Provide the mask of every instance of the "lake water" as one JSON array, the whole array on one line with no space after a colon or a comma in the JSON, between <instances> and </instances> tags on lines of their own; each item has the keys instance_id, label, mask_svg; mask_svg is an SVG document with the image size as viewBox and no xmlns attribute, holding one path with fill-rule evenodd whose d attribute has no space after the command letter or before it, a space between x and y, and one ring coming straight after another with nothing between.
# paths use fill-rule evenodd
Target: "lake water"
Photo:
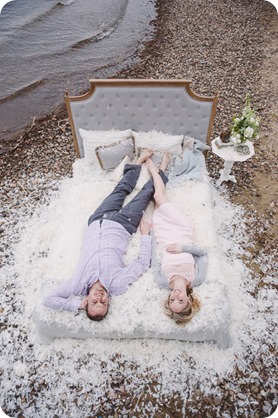
<instances>
[{"instance_id":1,"label":"lake water","mask_svg":"<svg viewBox=\"0 0 278 418\"><path fill-rule=\"evenodd\" d=\"M117 70L124 67L152 35L152 21L156 15L155 0L61 0L15 0L6 4L0 16L0 138L4 139L13 132L31 123L34 116L46 115L64 100L64 92L68 89L70 94L76 94L89 86L88 78L106 78L115 74Z\"/></svg>"}]
</instances>

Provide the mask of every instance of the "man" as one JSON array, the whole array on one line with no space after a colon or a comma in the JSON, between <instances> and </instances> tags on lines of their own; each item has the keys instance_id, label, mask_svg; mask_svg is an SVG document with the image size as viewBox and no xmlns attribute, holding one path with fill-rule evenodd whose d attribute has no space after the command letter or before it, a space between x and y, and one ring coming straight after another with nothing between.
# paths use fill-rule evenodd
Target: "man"
<instances>
[{"instance_id":1,"label":"man","mask_svg":"<svg viewBox=\"0 0 278 418\"><path fill-rule=\"evenodd\" d=\"M133 199L123 208L125 197L132 192L138 179L142 165L154 152L150 149L145 149L134 165L130 164L125 165L123 176L111 194L107 197L93 214L89 217L87 230L85 234L82 255L79 265L72 279L63 283L44 298L44 304L55 309L64 309L76 312L85 309L90 320L101 320L107 315L109 303L109 296L115 296L125 293L130 285L136 281L149 267L151 256L151 248L150 223L142 218L144 212L154 193L153 180L148 181ZM127 265L122 261L131 237L137 230L140 223L141 240L138 258ZM169 160L162 159L160 174L166 184L167 179L162 170L166 169ZM83 301L73 296L84 296Z\"/></svg>"}]
</instances>

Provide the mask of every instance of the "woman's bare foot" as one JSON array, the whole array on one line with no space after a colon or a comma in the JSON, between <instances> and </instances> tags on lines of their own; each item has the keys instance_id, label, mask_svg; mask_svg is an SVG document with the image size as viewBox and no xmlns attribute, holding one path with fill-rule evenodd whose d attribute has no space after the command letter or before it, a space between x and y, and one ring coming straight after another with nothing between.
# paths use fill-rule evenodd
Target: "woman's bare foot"
<instances>
[{"instance_id":1,"label":"woman's bare foot","mask_svg":"<svg viewBox=\"0 0 278 418\"><path fill-rule=\"evenodd\" d=\"M160 165L159 168L160 169L163 171L165 171L168 166L169 163L171 159L171 154L169 152L165 152L163 155L163 157Z\"/></svg>"},{"instance_id":2,"label":"woman's bare foot","mask_svg":"<svg viewBox=\"0 0 278 418\"><path fill-rule=\"evenodd\" d=\"M159 172L159 170L157 166L156 167L154 163L150 158L146 160L146 165L151 175L155 174Z\"/></svg>"},{"instance_id":3,"label":"woman's bare foot","mask_svg":"<svg viewBox=\"0 0 278 418\"><path fill-rule=\"evenodd\" d=\"M144 148L141 153L141 154L138 158L136 162L136 164L140 165L142 164L153 155L153 150L150 148Z\"/></svg>"}]
</instances>

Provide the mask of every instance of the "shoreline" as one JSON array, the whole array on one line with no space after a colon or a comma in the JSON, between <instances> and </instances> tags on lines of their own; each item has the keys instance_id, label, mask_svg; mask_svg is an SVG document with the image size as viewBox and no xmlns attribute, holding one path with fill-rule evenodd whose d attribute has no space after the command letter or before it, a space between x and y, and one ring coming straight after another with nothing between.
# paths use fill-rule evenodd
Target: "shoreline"
<instances>
[{"instance_id":1,"label":"shoreline","mask_svg":"<svg viewBox=\"0 0 278 418\"><path fill-rule=\"evenodd\" d=\"M113 77L123 69L130 65L138 59L143 44L153 36L153 24L156 14L156 0L141 0L137 2L133 0L126 0L125 12L117 22L117 24L109 35L89 44L90 48L80 49L80 59L68 69L67 65L69 60L73 60L72 53L78 50L73 46L64 57L64 62L58 61L56 71L54 67L53 73L45 72L37 63L39 74L35 73L36 65L36 51L32 57L35 61L33 70L30 69L30 76L26 78L26 85L20 89L20 80L16 83L15 92L0 100L2 115L2 122L0 134L0 155L7 152L17 145L19 138L23 139L24 134L32 126L52 117L53 115L66 117L64 93L68 89L72 95L82 94L88 87L88 78L106 78ZM8 89L10 82L3 77ZM64 6L69 13L72 6ZM18 66L23 57L19 56ZM130 20L134 21L134 25L130 26ZM41 80L33 81L34 77ZM7 64L10 58L7 57Z\"/></svg>"},{"instance_id":2,"label":"shoreline","mask_svg":"<svg viewBox=\"0 0 278 418\"><path fill-rule=\"evenodd\" d=\"M14 130L13 132L9 132L5 138L0 139L0 155L8 155L13 152L13 150L24 144L24 139L33 129L34 126L39 127L40 124L46 122L50 120L54 117L58 119L67 118L68 116L65 101L63 101L54 108L47 113L34 116L32 122L19 129ZM96 78L123 78L122 73L123 72L132 68L133 68L131 63L135 61L140 60L139 56L140 57L144 56L144 51L137 51L126 59L126 63L122 70L117 70L117 67L122 67L122 63L105 67L94 74L90 77L91 79ZM77 96L84 94L88 91L87 87L82 89L80 89L78 93L72 94ZM109 72L114 69L109 77L105 77L105 73ZM146 41L147 45L150 41ZM100 76L99 74L104 74Z\"/></svg>"},{"instance_id":3,"label":"shoreline","mask_svg":"<svg viewBox=\"0 0 278 418\"><path fill-rule=\"evenodd\" d=\"M250 244L244 251L244 259L258 290L252 294L255 305L259 292L275 291L275 258L277 254L278 219L277 188L277 160L278 152L276 134L278 128L277 113L278 76L276 71L278 52L278 21L276 12L269 2L255 0L251 3L237 0L228 5L220 0L213 0L206 8L193 1L173 0L170 5L166 0L157 0L156 38L146 43L146 47L139 55L139 60L115 74L114 78L186 78L192 80L192 88L197 94L210 95L218 92L219 99L212 137L216 136L222 127L229 124L232 116L241 112L246 92L251 91L251 104L257 108L261 121L260 137L254 142L255 156L243 163L235 163L233 169L237 183L225 182L219 189L231 202L244 208L246 228ZM0 173L1 188L3 193L3 212L2 234L5 251L10 248L9 233L13 235L13 241L19 240L16 227L18 212L25 210L31 216L33 211L45 202L45 196L62 178L72 176L72 164L76 157L68 118L64 104L61 108L29 127L12 152L5 154ZM188 383L189 393L186 407L193 418L201 416L251 416L255 418L271 415L275 410L275 386L272 382L277 382L276 365L273 359L275 347L268 345L267 333L274 332L270 323L263 346L246 347L246 358L238 360L233 372L217 383L221 396L215 396L216 388L208 385L208 394ZM166 406L159 407L160 417L169 415L181 418L184 406L176 393L178 397L170 397ZM219 178L219 170L223 168L223 161L209 151L207 161L208 171L213 181ZM125 409L125 394L119 394L116 414ZM154 405L164 405L166 400L161 398L149 396ZM0 256L2 263L13 263L13 253L8 257ZM12 316L6 314L7 323L14 321ZM144 408L142 401L138 399L138 407ZM17 301L14 294L11 304ZM237 18L237 27L233 24ZM155 384L155 373L152 377Z\"/></svg>"}]
</instances>

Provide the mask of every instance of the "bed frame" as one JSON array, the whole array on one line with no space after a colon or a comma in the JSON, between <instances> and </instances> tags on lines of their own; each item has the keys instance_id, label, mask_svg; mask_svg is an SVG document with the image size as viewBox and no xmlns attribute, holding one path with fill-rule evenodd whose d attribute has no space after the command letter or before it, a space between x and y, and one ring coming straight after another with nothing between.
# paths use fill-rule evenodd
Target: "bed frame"
<instances>
[{"instance_id":1,"label":"bed frame","mask_svg":"<svg viewBox=\"0 0 278 418\"><path fill-rule=\"evenodd\" d=\"M79 133L79 128L90 130L122 130L131 129L135 131L146 131L156 130L164 133L176 135L182 134L200 140L209 144L217 105L217 96L211 97L200 96L193 92L190 87L191 81L185 80L118 79L90 80L90 89L86 94L79 96L69 96L68 92L65 93L65 100L73 134L75 150L78 158L84 157L84 153L82 139Z\"/></svg>"},{"instance_id":2,"label":"bed frame","mask_svg":"<svg viewBox=\"0 0 278 418\"><path fill-rule=\"evenodd\" d=\"M176 135L180 134L197 139L209 144L214 120L217 102L217 97L201 97L192 92L190 88L190 81L182 80L114 80L90 80L90 89L86 94L76 97L71 97L66 93L66 102L74 139L76 153L79 158L84 157L82 139L78 132L80 128L88 130L122 130L131 129L135 131L145 131L156 130L168 134ZM230 345L229 327L229 305L227 299L225 286L217 279L206 282L198 289L198 293L203 301L203 306L198 316L186 327L173 326L172 323L166 326L167 320L161 322L160 327L155 317L146 322L146 318L138 315L137 306L141 306L141 296L136 294L138 301L133 307L134 311L131 315L133 322L126 328L121 325L121 312L116 309L114 315L119 315L119 322L109 322L109 317L104 324L86 322L81 316L72 316L72 312L60 312L47 308L40 302L34 311L33 318L42 341L51 342L55 338L67 337L84 339L88 338L117 339L151 338L172 339L184 341L215 341L222 349ZM210 193L208 185L204 188L201 183L196 183L196 193L201 192L202 198L207 202L203 206L207 208L209 218L211 214ZM217 254L212 254L212 263ZM194 192L189 188L189 194Z\"/></svg>"}]
</instances>

